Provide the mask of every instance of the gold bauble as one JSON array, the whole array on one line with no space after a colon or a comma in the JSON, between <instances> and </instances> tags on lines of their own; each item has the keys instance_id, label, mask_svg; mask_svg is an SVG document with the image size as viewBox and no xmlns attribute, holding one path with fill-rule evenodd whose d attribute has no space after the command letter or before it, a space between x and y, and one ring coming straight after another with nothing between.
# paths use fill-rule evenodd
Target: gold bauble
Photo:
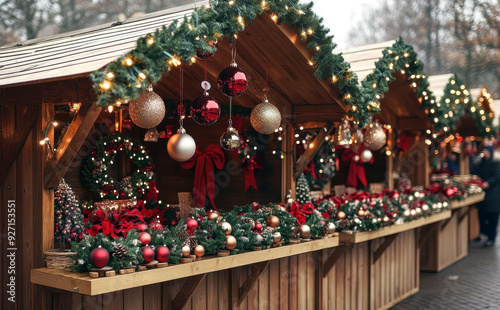
<instances>
[{"instance_id":1,"label":"gold bauble","mask_svg":"<svg viewBox=\"0 0 500 310\"><path fill-rule=\"evenodd\" d=\"M334 233L336 229L336 227L334 223L333 222L329 222L327 225L327 232L330 233Z\"/></svg>"},{"instance_id":2,"label":"gold bauble","mask_svg":"<svg viewBox=\"0 0 500 310\"><path fill-rule=\"evenodd\" d=\"M270 134L275 132L279 127L281 123L281 113L273 104L269 103L266 98L263 102L254 107L251 113L250 117L250 121L253 128L258 132L262 134Z\"/></svg>"},{"instance_id":3,"label":"gold bauble","mask_svg":"<svg viewBox=\"0 0 500 310\"><path fill-rule=\"evenodd\" d=\"M311 235L311 230L309 226L304 224L300 226L300 235L302 238L306 238L306 239L310 237Z\"/></svg>"},{"instance_id":4,"label":"gold bauble","mask_svg":"<svg viewBox=\"0 0 500 310\"><path fill-rule=\"evenodd\" d=\"M279 226L280 222L279 218L276 216L272 215L268 217L266 222L268 227L269 226L275 228Z\"/></svg>"},{"instance_id":5,"label":"gold bauble","mask_svg":"<svg viewBox=\"0 0 500 310\"><path fill-rule=\"evenodd\" d=\"M219 217L219 213L216 211L210 211L207 215L207 219L211 221L215 220Z\"/></svg>"},{"instance_id":6,"label":"gold bauble","mask_svg":"<svg viewBox=\"0 0 500 310\"><path fill-rule=\"evenodd\" d=\"M369 124L367 129L364 134L364 141L363 143L365 147L369 150L374 151L381 149L386 143L386 135L382 127L377 120L374 122Z\"/></svg>"},{"instance_id":7,"label":"gold bauble","mask_svg":"<svg viewBox=\"0 0 500 310\"><path fill-rule=\"evenodd\" d=\"M273 242L276 243L280 242L282 237L280 232L275 232L273 235Z\"/></svg>"},{"instance_id":8,"label":"gold bauble","mask_svg":"<svg viewBox=\"0 0 500 310\"><path fill-rule=\"evenodd\" d=\"M198 257L202 257L204 254L205 250L203 246L201 245L197 245L194 249L194 254Z\"/></svg>"},{"instance_id":9,"label":"gold bauble","mask_svg":"<svg viewBox=\"0 0 500 310\"><path fill-rule=\"evenodd\" d=\"M357 216L360 218L364 218L365 214L365 211L361 208L357 210Z\"/></svg>"},{"instance_id":10,"label":"gold bauble","mask_svg":"<svg viewBox=\"0 0 500 310\"><path fill-rule=\"evenodd\" d=\"M222 221L217 224L222 228L222 229L226 235L230 235L232 230L232 226L227 222L226 221Z\"/></svg>"},{"instance_id":11,"label":"gold bauble","mask_svg":"<svg viewBox=\"0 0 500 310\"><path fill-rule=\"evenodd\" d=\"M183 257L188 257L190 255L191 249L188 245L186 245L181 248L181 253Z\"/></svg>"},{"instance_id":12,"label":"gold bauble","mask_svg":"<svg viewBox=\"0 0 500 310\"><path fill-rule=\"evenodd\" d=\"M138 98L135 100L130 101L129 107L129 111L130 117L134 124L142 128L148 129L153 128L157 126L161 123L165 116L165 105L163 99L158 95L152 91L152 87L148 87L148 89L140 94Z\"/></svg>"},{"instance_id":13,"label":"gold bauble","mask_svg":"<svg viewBox=\"0 0 500 310\"><path fill-rule=\"evenodd\" d=\"M339 211L337 214L337 219L345 219L346 217L346 215L344 211Z\"/></svg>"},{"instance_id":14,"label":"gold bauble","mask_svg":"<svg viewBox=\"0 0 500 310\"><path fill-rule=\"evenodd\" d=\"M230 235L229 234L226 238L226 249L230 250L234 250L236 248L237 242L236 238L234 236Z\"/></svg>"}]
</instances>

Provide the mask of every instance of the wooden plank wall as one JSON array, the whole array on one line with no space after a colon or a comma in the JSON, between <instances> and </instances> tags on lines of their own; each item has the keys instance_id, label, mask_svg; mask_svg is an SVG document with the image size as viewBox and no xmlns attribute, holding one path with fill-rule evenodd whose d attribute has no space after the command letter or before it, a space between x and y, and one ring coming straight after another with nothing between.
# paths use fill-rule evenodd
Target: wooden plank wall
<instances>
[{"instance_id":1,"label":"wooden plank wall","mask_svg":"<svg viewBox=\"0 0 500 310\"><path fill-rule=\"evenodd\" d=\"M370 241L370 305L369 309L387 309L408 297L418 292L419 284L419 252L417 246L417 230L411 230L399 234L389 247L385 251L375 263L373 252L383 243L384 239L377 239Z\"/></svg>"},{"instance_id":2,"label":"wooden plank wall","mask_svg":"<svg viewBox=\"0 0 500 310\"><path fill-rule=\"evenodd\" d=\"M468 255L469 233L469 209L468 207L462 208L457 211L459 219L460 219L464 216L461 222L458 222L457 227L457 257L460 259Z\"/></svg>"}]
</instances>

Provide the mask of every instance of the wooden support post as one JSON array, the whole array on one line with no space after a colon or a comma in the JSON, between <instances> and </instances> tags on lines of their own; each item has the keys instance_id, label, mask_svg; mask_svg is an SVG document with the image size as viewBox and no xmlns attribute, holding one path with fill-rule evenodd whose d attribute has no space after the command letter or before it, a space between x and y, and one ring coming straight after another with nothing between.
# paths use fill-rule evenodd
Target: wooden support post
<instances>
[{"instance_id":1,"label":"wooden support post","mask_svg":"<svg viewBox=\"0 0 500 310\"><path fill-rule=\"evenodd\" d=\"M35 106L28 108L24 113L21 119L20 123L15 130L13 135L10 135L8 140L3 144L5 148L1 153L2 153L0 165L0 184L2 184L7 176L9 169L14 161L16 160L24 145L37 119L39 113L40 107L39 105L35 105Z\"/></svg>"},{"instance_id":2,"label":"wooden support post","mask_svg":"<svg viewBox=\"0 0 500 310\"><path fill-rule=\"evenodd\" d=\"M314 280L315 308L317 309L321 309L322 307L322 300L327 296L323 296L323 284L324 272L323 270L324 266L323 262L324 252L325 251L322 250L314 252L315 275Z\"/></svg>"},{"instance_id":3,"label":"wooden support post","mask_svg":"<svg viewBox=\"0 0 500 310\"><path fill-rule=\"evenodd\" d=\"M458 219L458 224L462 223L462 221L466 218L469 213L469 207L463 207L465 208L458 209L457 212L461 212L458 210L464 210L466 211L461 214L460 215Z\"/></svg>"},{"instance_id":4,"label":"wooden support post","mask_svg":"<svg viewBox=\"0 0 500 310\"><path fill-rule=\"evenodd\" d=\"M445 228L446 230L446 228L451 221L451 220L453 217L453 213L454 213L452 210L452 217L451 216L450 218L446 220L441 222L441 226L440 229L442 232Z\"/></svg>"},{"instance_id":5,"label":"wooden support post","mask_svg":"<svg viewBox=\"0 0 500 310\"><path fill-rule=\"evenodd\" d=\"M289 189L292 193L292 198L295 198L295 179L293 178L294 156L294 129L292 122L288 122L282 125L286 133L283 138L282 145L283 157L281 165L282 175L282 180L281 182L282 186L281 191L282 201L285 201ZM292 115L291 106L287 104L283 111L284 115Z\"/></svg>"},{"instance_id":6,"label":"wooden support post","mask_svg":"<svg viewBox=\"0 0 500 310\"><path fill-rule=\"evenodd\" d=\"M425 226L426 228L425 233L426 234L422 235L422 229L423 231L424 227L422 227L418 229L419 231L420 238L418 241L418 247L419 249L424 245L427 240L438 228L440 224L439 222L438 222L431 225Z\"/></svg>"},{"instance_id":7,"label":"wooden support post","mask_svg":"<svg viewBox=\"0 0 500 310\"><path fill-rule=\"evenodd\" d=\"M294 174L294 179L297 179L300 174L304 171L306 167L313 158L323 144L327 135L332 131L334 127L333 123L328 122L326 126L320 131L313 141L311 146L309 146L297 161Z\"/></svg>"},{"instance_id":8,"label":"wooden support post","mask_svg":"<svg viewBox=\"0 0 500 310\"><path fill-rule=\"evenodd\" d=\"M73 121L70 125L56 151L54 158L47 165L44 178L44 182L45 188L53 188L57 187L60 180L65 174L93 126L100 113L102 108L97 106L95 102L92 103L82 104L81 108Z\"/></svg>"},{"instance_id":9,"label":"wooden support post","mask_svg":"<svg viewBox=\"0 0 500 310\"><path fill-rule=\"evenodd\" d=\"M237 302L237 306L241 305L241 304L248 294L250 292L257 282L260 276L266 267L269 265L270 261L264 261L266 262L261 262L253 265L251 271L251 273L242 285L237 291L238 295L236 301ZM233 287L237 284L233 283Z\"/></svg>"},{"instance_id":10,"label":"wooden support post","mask_svg":"<svg viewBox=\"0 0 500 310\"><path fill-rule=\"evenodd\" d=\"M387 236L382 244L375 250L373 258L373 263L376 263L377 261L385 251L392 243L397 237L399 234L400 233L392 235Z\"/></svg>"},{"instance_id":11,"label":"wooden support post","mask_svg":"<svg viewBox=\"0 0 500 310\"><path fill-rule=\"evenodd\" d=\"M186 304L206 276L206 274L202 274L194 276L187 278L183 286L175 297L172 301L172 305L171 309L183 309Z\"/></svg>"},{"instance_id":12,"label":"wooden support post","mask_svg":"<svg viewBox=\"0 0 500 310\"><path fill-rule=\"evenodd\" d=\"M346 245L340 245L332 252L326 260L323 266L323 277L327 276L331 269L342 255L343 255L346 250L348 246Z\"/></svg>"}]
</instances>

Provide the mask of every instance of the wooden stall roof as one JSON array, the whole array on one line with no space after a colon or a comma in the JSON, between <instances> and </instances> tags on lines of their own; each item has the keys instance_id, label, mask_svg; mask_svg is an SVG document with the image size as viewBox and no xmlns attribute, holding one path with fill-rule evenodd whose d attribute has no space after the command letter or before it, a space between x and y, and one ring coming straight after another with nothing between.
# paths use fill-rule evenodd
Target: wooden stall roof
<instances>
[{"instance_id":1,"label":"wooden stall roof","mask_svg":"<svg viewBox=\"0 0 500 310\"><path fill-rule=\"evenodd\" d=\"M173 20L180 20L186 15L190 16L195 7L205 4L206 2L197 3L181 6L129 19L120 23L112 23L61 34L10 44L0 47L0 88L17 85L39 83L73 77L88 76L91 72L97 70L111 62L121 55L135 47L138 38L154 31L161 26L170 24Z\"/></svg>"},{"instance_id":2,"label":"wooden stall roof","mask_svg":"<svg viewBox=\"0 0 500 310\"><path fill-rule=\"evenodd\" d=\"M418 99L410 85L402 74L395 74L396 80L389 85L389 90L381 100L381 111L379 115L382 121L398 129L405 130L420 130L427 129L431 127L429 119L421 107ZM350 63L352 69L357 75L360 82L366 78L375 68L375 64L383 55L383 50L393 45L396 41L393 40L384 42L357 47L339 50L342 54L345 60Z\"/></svg>"},{"instance_id":3,"label":"wooden stall roof","mask_svg":"<svg viewBox=\"0 0 500 310\"><path fill-rule=\"evenodd\" d=\"M450 78L454 76L450 72L449 74L445 74L428 76L429 88L429 89L433 94L436 98L436 100L438 103L440 99L444 94L444 90L449 81Z\"/></svg>"}]
</instances>

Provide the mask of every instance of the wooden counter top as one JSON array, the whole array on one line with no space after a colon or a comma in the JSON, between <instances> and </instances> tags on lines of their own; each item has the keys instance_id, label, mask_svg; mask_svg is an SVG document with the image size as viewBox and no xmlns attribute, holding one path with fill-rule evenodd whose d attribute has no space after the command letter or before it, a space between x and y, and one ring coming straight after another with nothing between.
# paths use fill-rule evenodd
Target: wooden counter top
<instances>
[{"instance_id":1,"label":"wooden counter top","mask_svg":"<svg viewBox=\"0 0 500 310\"><path fill-rule=\"evenodd\" d=\"M473 205L484 200L485 196L485 195L484 191L482 193L474 195L469 196L462 200L452 200L450 203L450 207L453 211L453 209L457 209L468 206Z\"/></svg>"}]
</instances>

